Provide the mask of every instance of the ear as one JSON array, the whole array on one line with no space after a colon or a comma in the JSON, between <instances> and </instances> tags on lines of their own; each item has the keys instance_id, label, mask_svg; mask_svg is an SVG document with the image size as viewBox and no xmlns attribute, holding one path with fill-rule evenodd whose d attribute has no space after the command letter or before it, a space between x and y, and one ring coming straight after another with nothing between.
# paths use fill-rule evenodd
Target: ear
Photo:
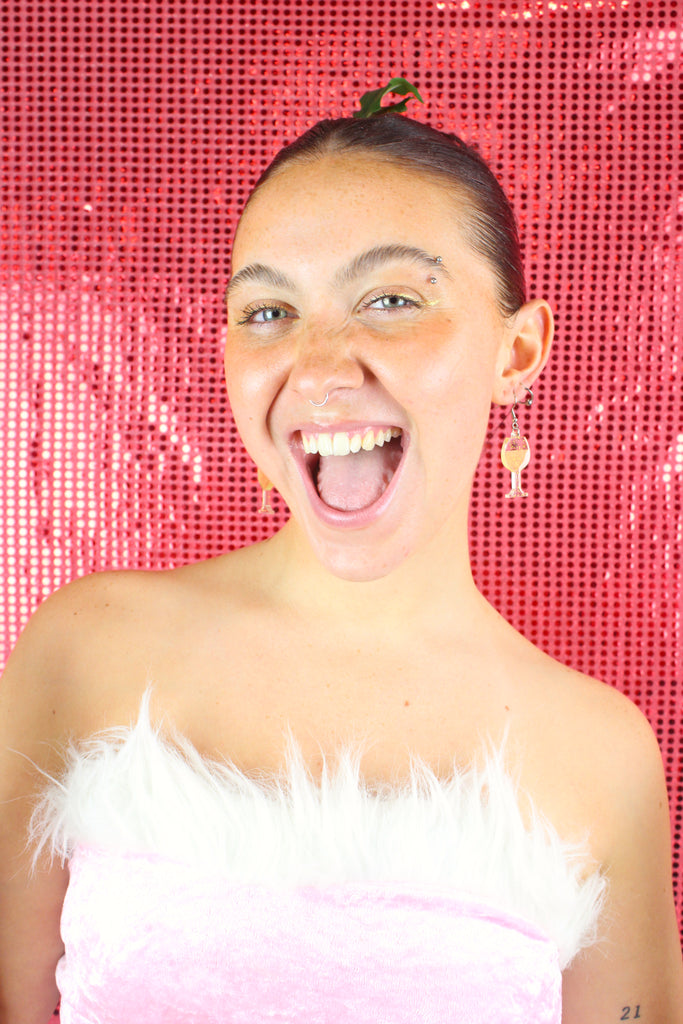
<instances>
[{"instance_id":1,"label":"ear","mask_svg":"<svg viewBox=\"0 0 683 1024\"><path fill-rule=\"evenodd\" d=\"M534 299L524 304L507 323L504 339L499 350L492 399L495 404L507 405L513 402L515 393L519 396L524 386L530 387L542 371L549 356L554 332L553 311L544 299Z\"/></svg>"}]
</instances>

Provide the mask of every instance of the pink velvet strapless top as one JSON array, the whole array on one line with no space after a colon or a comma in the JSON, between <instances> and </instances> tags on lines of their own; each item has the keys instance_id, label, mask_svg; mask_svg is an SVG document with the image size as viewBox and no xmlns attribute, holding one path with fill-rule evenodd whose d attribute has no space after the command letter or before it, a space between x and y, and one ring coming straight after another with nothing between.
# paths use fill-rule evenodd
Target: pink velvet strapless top
<instances>
[{"instance_id":1,"label":"pink velvet strapless top","mask_svg":"<svg viewBox=\"0 0 683 1024\"><path fill-rule=\"evenodd\" d=\"M561 1024L561 971L594 937L604 885L598 873L586 875L584 851L563 844L552 830L533 816L527 825L520 812L516 790L497 755L480 771L457 772L444 781L417 763L407 784L371 791L360 781L357 760L347 754L315 784L293 747L285 776L254 781L231 766L204 761L183 739L167 740L150 725L146 701L135 727L105 734L72 751L63 777L49 786L33 820L39 844L68 860L70 879L61 919L65 951L57 970L64 1024L184 1024L285 1022L295 1024Z\"/></svg>"}]
</instances>

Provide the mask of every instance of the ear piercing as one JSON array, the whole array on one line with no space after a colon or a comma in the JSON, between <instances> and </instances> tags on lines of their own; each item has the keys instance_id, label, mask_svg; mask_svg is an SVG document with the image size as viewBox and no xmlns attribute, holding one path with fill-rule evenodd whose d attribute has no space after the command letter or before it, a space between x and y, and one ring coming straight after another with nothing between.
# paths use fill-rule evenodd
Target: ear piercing
<instances>
[{"instance_id":1,"label":"ear piercing","mask_svg":"<svg viewBox=\"0 0 683 1024\"><path fill-rule=\"evenodd\" d=\"M513 390L513 404L511 409L512 425L510 436L506 437L503 443L501 451L501 460L504 467L511 472L511 488L506 497L512 498L528 496L521 486L521 472L530 462L530 447L527 438L521 435L516 409L518 403L516 394ZM524 404L527 408L531 408L533 401L533 394L531 388L524 385L527 395Z\"/></svg>"}]
</instances>

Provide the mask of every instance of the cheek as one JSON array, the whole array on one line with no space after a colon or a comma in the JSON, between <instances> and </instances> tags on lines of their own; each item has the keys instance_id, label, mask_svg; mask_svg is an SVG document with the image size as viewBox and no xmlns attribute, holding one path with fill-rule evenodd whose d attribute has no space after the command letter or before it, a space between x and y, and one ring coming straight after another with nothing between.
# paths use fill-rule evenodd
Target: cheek
<instances>
[{"instance_id":1,"label":"cheek","mask_svg":"<svg viewBox=\"0 0 683 1024\"><path fill-rule=\"evenodd\" d=\"M460 324L456 326L448 318L438 323L430 324L428 329L420 338L401 347L395 365L403 379L415 394L415 387L418 383L420 395L438 402L451 398L454 403L460 401L469 394L474 399L490 402L492 373L495 362L495 346L492 333L480 324Z\"/></svg>"},{"instance_id":2,"label":"cheek","mask_svg":"<svg viewBox=\"0 0 683 1024\"><path fill-rule=\"evenodd\" d=\"M245 446L250 452L253 442L254 427L259 420L260 403L263 399L262 392L264 375L252 361L228 343L225 350L224 361L226 388L234 420Z\"/></svg>"},{"instance_id":3,"label":"cheek","mask_svg":"<svg viewBox=\"0 0 683 1024\"><path fill-rule=\"evenodd\" d=\"M416 426L424 443L449 460L447 468L442 462L439 470L449 478L458 480L474 471L481 453L489 421L493 389L493 373L495 365L495 330L480 322L455 330L451 324L434 331L427 345L422 349L420 362L413 377L412 400L408 394L405 402L412 402L416 412ZM420 410L413 404L418 401Z\"/></svg>"},{"instance_id":4,"label":"cheek","mask_svg":"<svg viewBox=\"0 0 683 1024\"><path fill-rule=\"evenodd\" d=\"M231 404L235 407L248 409L256 407L264 399L264 389L273 387L276 367L273 360L269 360L265 353L252 351L232 342L228 336L224 353L224 364L226 385Z\"/></svg>"}]
</instances>

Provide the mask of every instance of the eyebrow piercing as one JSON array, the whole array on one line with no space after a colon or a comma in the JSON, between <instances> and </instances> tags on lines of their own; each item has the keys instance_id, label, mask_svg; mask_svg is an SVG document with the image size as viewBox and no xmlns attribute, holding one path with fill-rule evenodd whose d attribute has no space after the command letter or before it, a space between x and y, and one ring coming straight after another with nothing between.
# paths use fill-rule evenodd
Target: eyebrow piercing
<instances>
[{"instance_id":1,"label":"eyebrow piercing","mask_svg":"<svg viewBox=\"0 0 683 1024\"><path fill-rule=\"evenodd\" d=\"M316 402L309 399L310 404L315 407L321 407L325 406L329 398L329 392L327 392L322 402Z\"/></svg>"}]
</instances>

